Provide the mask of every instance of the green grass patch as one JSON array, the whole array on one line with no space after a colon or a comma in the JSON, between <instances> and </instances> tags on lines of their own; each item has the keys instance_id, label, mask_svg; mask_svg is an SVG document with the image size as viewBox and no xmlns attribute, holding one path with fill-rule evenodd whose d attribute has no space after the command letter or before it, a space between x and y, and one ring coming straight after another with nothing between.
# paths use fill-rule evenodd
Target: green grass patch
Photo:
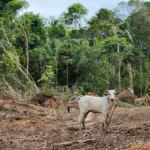
<instances>
[{"instance_id":1,"label":"green grass patch","mask_svg":"<svg viewBox=\"0 0 150 150\"><path fill-rule=\"evenodd\" d=\"M126 108L131 108L135 107L135 105L123 102L120 102L120 106Z\"/></svg>"}]
</instances>

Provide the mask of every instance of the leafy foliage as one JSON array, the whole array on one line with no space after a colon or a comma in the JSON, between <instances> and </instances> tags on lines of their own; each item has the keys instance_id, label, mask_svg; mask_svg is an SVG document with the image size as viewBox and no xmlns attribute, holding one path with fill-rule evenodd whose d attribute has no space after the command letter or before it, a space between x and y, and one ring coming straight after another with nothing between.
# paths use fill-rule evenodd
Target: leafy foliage
<instances>
[{"instance_id":1,"label":"leafy foliage","mask_svg":"<svg viewBox=\"0 0 150 150\"><path fill-rule=\"evenodd\" d=\"M68 7L68 9L63 13L59 19L54 19L49 23L49 21L39 15L32 12L23 14L19 16L17 15L19 10L27 7L27 2L23 0L4 0L6 1L0 1L0 68L1 80L5 79L14 90L21 90L22 93L29 93L31 88L38 89L37 85L40 87L54 88L59 86L64 86L71 87L75 85L79 86L82 92L94 91L100 95L108 88L134 88L135 93L141 96L146 93L150 93L150 65L149 61L150 57L150 23L149 19L150 13L150 4L148 1L134 0L119 3L119 7L125 6L127 8L129 16L123 20L121 15L117 12L103 8L102 8L89 20L84 28L81 28L82 22L88 11L84 6L79 3L76 3Z\"/></svg>"},{"instance_id":2,"label":"leafy foliage","mask_svg":"<svg viewBox=\"0 0 150 150\"><path fill-rule=\"evenodd\" d=\"M45 87L51 88L52 84L53 86L54 72L52 70L52 66L48 66L47 64L45 72L41 75L43 76L37 81L40 82L41 85Z\"/></svg>"}]
</instances>

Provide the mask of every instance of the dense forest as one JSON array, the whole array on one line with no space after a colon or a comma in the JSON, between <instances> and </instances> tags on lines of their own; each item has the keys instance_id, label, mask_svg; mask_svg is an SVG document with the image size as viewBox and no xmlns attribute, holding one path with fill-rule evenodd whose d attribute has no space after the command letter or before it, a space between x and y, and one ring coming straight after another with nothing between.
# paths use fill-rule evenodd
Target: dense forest
<instances>
[{"instance_id":1,"label":"dense forest","mask_svg":"<svg viewBox=\"0 0 150 150\"><path fill-rule=\"evenodd\" d=\"M52 17L48 19L32 12L27 12L21 15L18 14L22 9L26 9L29 4L23 0L1 0L0 3L0 82L1 86L8 86L10 89L23 95L29 95L35 91L40 91L41 88L53 89L55 90L61 87L71 88L76 86L83 92L94 91L100 95L108 88L125 89L132 89L136 95L141 96L147 93L150 94L150 2L141 0L130 0L127 2L120 2L117 7L112 10L109 10L101 7L92 18L86 19L89 10L79 3L75 3L68 7L66 11L61 14L59 18ZM124 9L126 13L122 13Z\"/></svg>"}]
</instances>

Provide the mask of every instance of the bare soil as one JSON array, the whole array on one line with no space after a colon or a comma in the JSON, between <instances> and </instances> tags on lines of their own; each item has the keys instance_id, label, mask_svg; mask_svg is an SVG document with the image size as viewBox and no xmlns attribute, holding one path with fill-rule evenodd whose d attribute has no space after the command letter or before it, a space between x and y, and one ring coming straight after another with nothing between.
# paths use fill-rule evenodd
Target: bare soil
<instances>
[{"instance_id":1,"label":"bare soil","mask_svg":"<svg viewBox=\"0 0 150 150\"><path fill-rule=\"evenodd\" d=\"M133 150L150 150L150 106L145 107L127 108L120 108L118 107L115 111L110 124L107 134L104 136L104 131L101 127L100 114L96 114L91 120L86 121L86 130L79 131L78 126L77 118L80 110L72 109L68 115L65 104L59 110L55 110L51 108L46 108L29 104L8 100L0 100L0 150L22 150L20 149L28 150L93 150L126 150L124 149Z\"/></svg>"}]
</instances>

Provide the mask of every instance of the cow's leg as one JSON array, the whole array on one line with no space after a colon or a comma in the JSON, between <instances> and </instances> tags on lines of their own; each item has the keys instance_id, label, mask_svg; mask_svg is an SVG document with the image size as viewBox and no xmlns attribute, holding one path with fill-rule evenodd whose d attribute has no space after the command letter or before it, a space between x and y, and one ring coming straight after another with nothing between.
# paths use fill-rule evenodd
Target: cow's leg
<instances>
[{"instance_id":1,"label":"cow's leg","mask_svg":"<svg viewBox=\"0 0 150 150\"><path fill-rule=\"evenodd\" d=\"M85 114L82 121L83 129L85 129Z\"/></svg>"},{"instance_id":2,"label":"cow's leg","mask_svg":"<svg viewBox=\"0 0 150 150\"><path fill-rule=\"evenodd\" d=\"M111 105L107 114L106 123L107 125L108 121L108 120L112 111L113 107L112 105Z\"/></svg>"},{"instance_id":3,"label":"cow's leg","mask_svg":"<svg viewBox=\"0 0 150 150\"><path fill-rule=\"evenodd\" d=\"M85 120L89 112L89 111L85 113L84 116L82 124L83 124L83 129L85 129Z\"/></svg>"},{"instance_id":4,"label":"cow's leg","mask_svg":"<svg viewBox=\"0 0 150 150\"><path fill-rule=\"evenodd\" d=\"M103 117L102 128L106 128L107 120L107 115L109 115L105 112L103 115L104 119Z\"/></svg>"},{"instance_id":5,"label":"cow's leg","mask_svg":"<svg viewBox=\"0 0 150 150\"><path fill-rule=\"evenodd\" d=\"M80 113L79 118L80 131L82 129L82 125L84 128L84 117L85 113Z\"/></svg>"},{"instance_id":6,"label":"cow's leg","mask_svg":"<svg viewBox=\"0 0 150 150\"><path fill-rule=\"evenodd\" d=\"M83 113L84 112L80 113L79 118L80 130L82 129L82 126L84 130L85 128L85 119L87 115L89 112L85 112Z\"/></svg>"}]
</instances>

